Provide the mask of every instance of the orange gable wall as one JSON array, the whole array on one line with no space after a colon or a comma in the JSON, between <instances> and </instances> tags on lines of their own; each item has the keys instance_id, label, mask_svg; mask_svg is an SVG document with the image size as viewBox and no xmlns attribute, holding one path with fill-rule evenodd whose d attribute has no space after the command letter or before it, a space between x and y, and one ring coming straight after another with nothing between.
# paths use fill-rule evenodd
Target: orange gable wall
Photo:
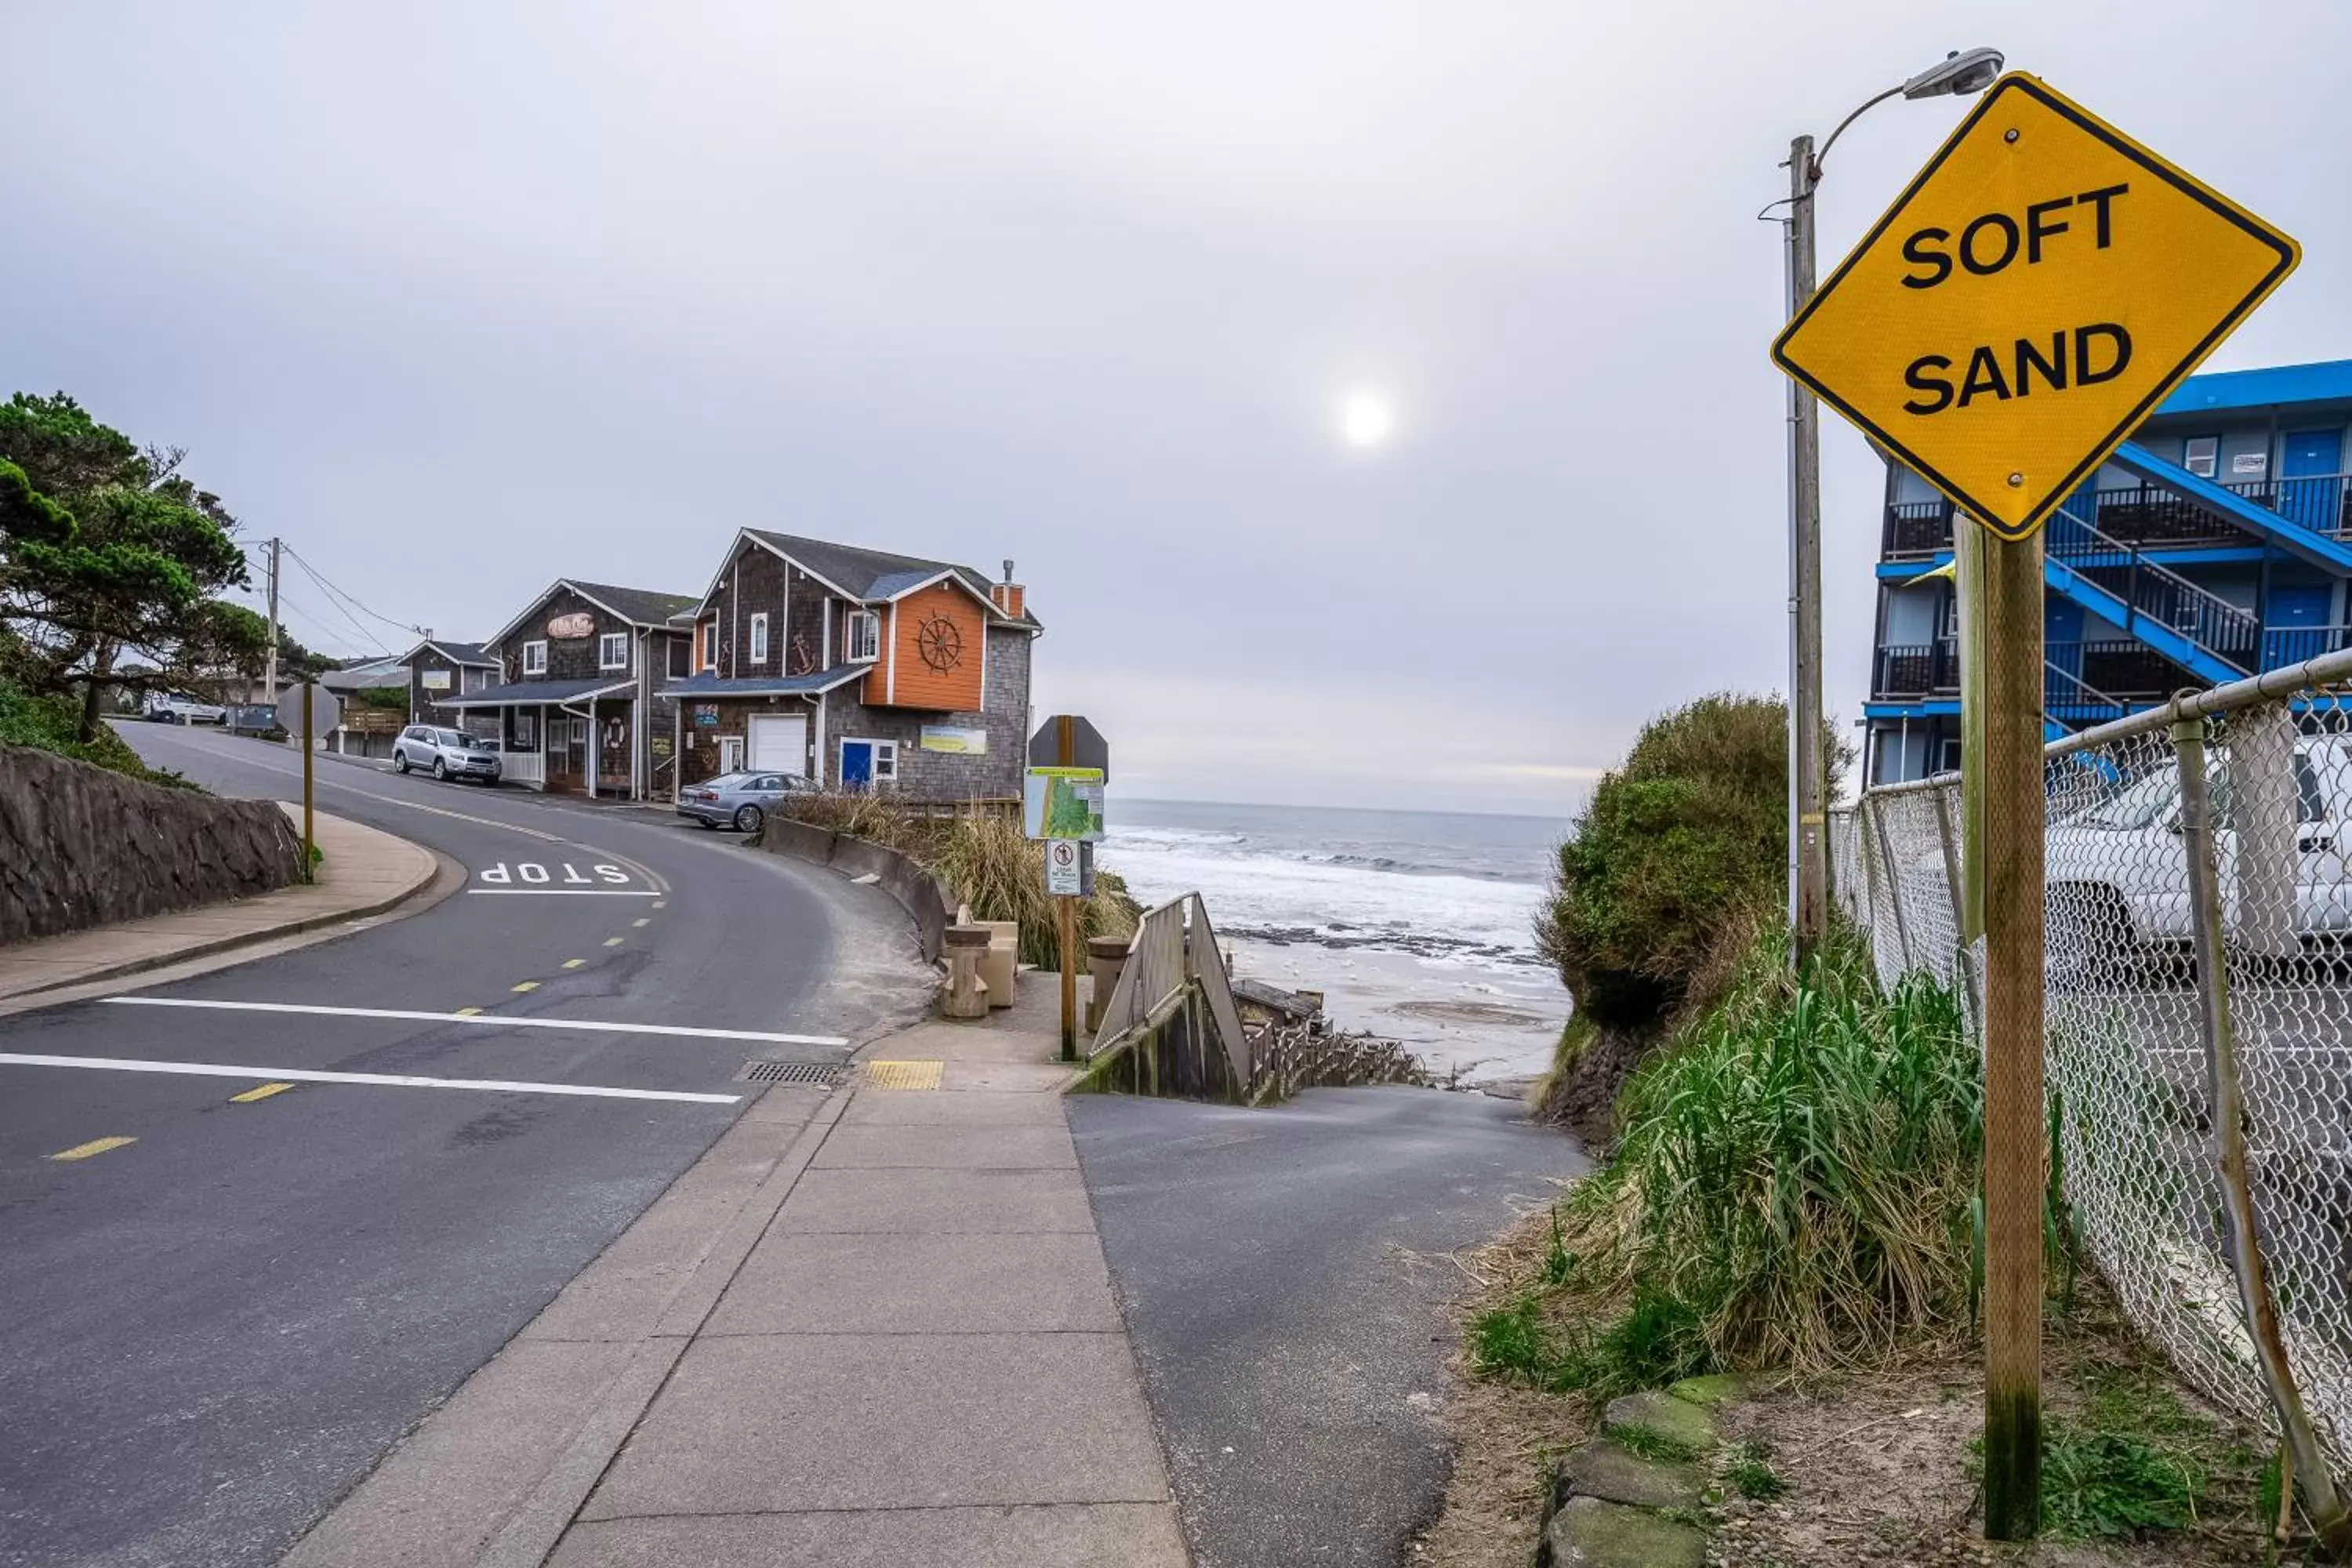
<instances>
[{"instance_id":1,"label":"orange gable wall","mask_svg":"<svg viewBox=\"0 0 2352 1568\"><path fill-rule=\"evenodd\" d=\"M943 583L882 608L882 658L865 682L865 703L938 710L975 711L982 707L982 661L987 626L982 606L968 593ZM961 633L961 659L943 674L924 662L917 642L923 623L943 616Z\"/></svg>"}]
</instances>

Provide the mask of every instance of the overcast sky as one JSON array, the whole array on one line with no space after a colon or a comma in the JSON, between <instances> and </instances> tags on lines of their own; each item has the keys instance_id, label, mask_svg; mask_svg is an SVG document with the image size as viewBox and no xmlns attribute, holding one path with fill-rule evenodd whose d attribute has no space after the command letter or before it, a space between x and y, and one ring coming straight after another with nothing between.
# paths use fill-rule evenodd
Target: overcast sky
<instances>
[{"instance_id":1,"label":"overcast sky","mask_svg":"<svg viewBox=\"0 0 2352 1568\"><path fill-rule=\"evenodd\" d=\"M0 113L0 389L67 390L135 437L180 444L257 539L276 533L374 609L458 637L488 636L557 574L698 594L739 524L1018 570L1040 617L1037 711L1084 711L1109 735L1126 794L1567 813L1649 715L1712 689L1777 689L1785 672L1783 386L1764 352L1783 314L1780 231L1753 215L1785 190L1786 143L1953 48L1989 43L2302 239L2305 267L2211 363L2216 367L2352 356L2352 205L2344 198L2352 7L2337 3L1673 4L1071 3L405 0L398 5L8 0ZM1865 694L1881 479L1858 434L1824 421L1829 702L1850 721ZM1895 101L1840 142L1821 199L1824 275L1964 110ZM1361 387L1393 400L1394 436L1368 452L1338 438L1340 399ZM371 650L297 574L289 624L314 646Z\"/></svg>"}]
</instances>

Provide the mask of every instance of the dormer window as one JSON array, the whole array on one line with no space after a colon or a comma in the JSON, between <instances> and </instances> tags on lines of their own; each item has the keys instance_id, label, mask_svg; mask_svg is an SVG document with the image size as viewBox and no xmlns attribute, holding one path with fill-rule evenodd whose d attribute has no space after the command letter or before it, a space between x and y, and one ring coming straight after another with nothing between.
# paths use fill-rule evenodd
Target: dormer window
<instances>
[{"instance_id":1,"label":"dormer window","mask_svg":"<svg viewBox=\"0 0 2352 1568\"><path fill-rule=\"evenodd\" d=\"M545 675L548 666L548 644L544 641L526 641L521 647L521 668L525 677Z\"/></svg>"},{"instance_id":2,"label":"dormer window","mask_svg":"<svg viewBox=\"0 0 2352 1568\"><path fill-rule=\"evenodd\" d=\"M850 613L846 619L847 636L846 658L851 661L871 661L878 658L879 616L876 612L860 610Z\"/></svg>"},{"instance_id":3,"label":"dormer window","mask_svg":"<svg viewBox=\"0 0 2352 1568\"><path fill-rule=\"evenodd\" d=\"M603 671L626 670L629 667L629 637L627 632L603 634L599 639L599 668Z\"/></svg>"}]
</instances>

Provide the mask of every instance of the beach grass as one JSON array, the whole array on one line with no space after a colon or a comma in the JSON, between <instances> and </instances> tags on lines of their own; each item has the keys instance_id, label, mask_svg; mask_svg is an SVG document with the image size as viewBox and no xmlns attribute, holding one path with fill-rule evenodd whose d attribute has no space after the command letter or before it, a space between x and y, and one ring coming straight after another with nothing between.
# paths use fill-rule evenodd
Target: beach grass
<instances>
[{"instance_id":1,"label":"beach grass","mask_svg":"<svg viewBox=\"0 0 2352 1568\"><path fill-rule=\"evenodd\" d=\"M942 815L926 808L907 808L870 794L824 794L787 797L779 809L794 820L885 846L914 859L940 878L959 902L969 906L975 920L1018 921L1021 962L1058 969L1059 958L1053 900L1046 891L1042 847L1025 836L1018 817L977 807ZM1079 902L1078 938L1131 935L1139 911L1118 874L1097 868L1094 894Z\"/></svg>"},{"instance_id":2,"label":"beach grass","mask_svg":"<svg viewBox=\"0 0 2352 1568\"><path fill-rule=\"evenodd\" d=\"M1833 942L1796 978L1780 933L1756 942L1725 1000L1679 1033L1628 1080L1619 1111L1623 1132L1607 1166L1561 1201L1556 1252L1521 1297L1472 1326L1472 1360L1485 1370L1601 1396L1704 1371L1772 1368L1814 1371L1866 1364L1917 1337L1966 1327L1969 1311L1969 1217L1981 1131L1978 1063L1953 996L1920 976L1882 994L1865 952L1849 935Z\"/></svg>"}]
</instances>

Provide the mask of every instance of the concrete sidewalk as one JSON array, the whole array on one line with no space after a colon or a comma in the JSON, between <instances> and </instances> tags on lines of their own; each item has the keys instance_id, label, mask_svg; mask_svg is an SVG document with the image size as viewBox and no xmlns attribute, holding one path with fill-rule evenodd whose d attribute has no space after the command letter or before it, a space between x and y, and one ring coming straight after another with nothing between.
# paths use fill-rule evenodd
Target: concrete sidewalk
<instances>
[{"instance_id":1,"label":"concrete sidewalk","mask_svg":"<svg viewBox=\"0 0 2352 1568\"><path fill-rule=\"evenodd\" d=\"M408 900L432 882L439 865L431 850L360 823L320 813L314 815L314 836L322 856L316 880L266 893L0 948L0 1003L128 975L377 914ZM282 803L299 831L299 806Z\"/></svg>"},{"instance_id":2,"label":"concrete sidewalk","mask_svg":"<svg viewBox=\"0 0 2352 1568\"><path fill-rule=\"evenodd\" d=\"M1160 1451L1114 1295L1060 1099L1072 1073L1056 1063L1053 976L1029 976L1019 1006L982 1026L926 1022L868 1048L862 1069L837 1090L772 1088L700 1162L283 1560L288 1568L459 1563L606 1568L715 1563L767 1568L951 1563L968 1568L1181 1568L1188 1562Z\"/></svg>"}]
</instances>

